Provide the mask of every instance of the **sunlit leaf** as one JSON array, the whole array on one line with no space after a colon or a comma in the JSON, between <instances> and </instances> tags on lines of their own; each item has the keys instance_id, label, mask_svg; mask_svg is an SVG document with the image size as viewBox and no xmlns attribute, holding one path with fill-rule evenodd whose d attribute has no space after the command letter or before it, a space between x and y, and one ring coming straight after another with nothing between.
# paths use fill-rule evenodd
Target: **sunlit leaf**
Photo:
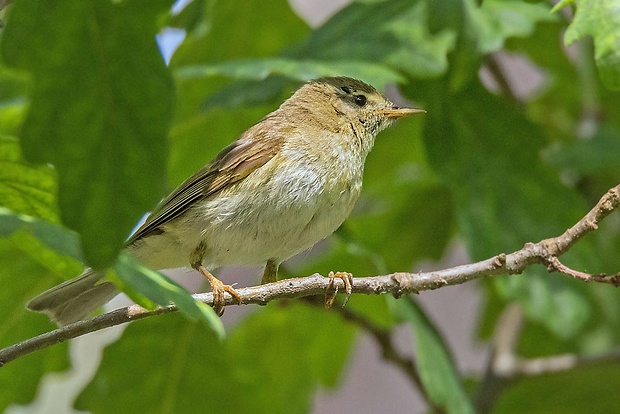
<instances>
[{"instance_id":1,"label":"sunlit leaf","mask_svg":"<svg viewBox=\"0 0 620 414\"><path fill-rule=\"evenodd\" d=\"M565 41L568 45L586 36L593 36L595 49L595 57L600 76L607 87L614 90L620 90L620 33L618 29L620 25L620 9L616 0L576 0L576 10L573 22L569 26L565 34Z\"/></svg>"}]
</instances>

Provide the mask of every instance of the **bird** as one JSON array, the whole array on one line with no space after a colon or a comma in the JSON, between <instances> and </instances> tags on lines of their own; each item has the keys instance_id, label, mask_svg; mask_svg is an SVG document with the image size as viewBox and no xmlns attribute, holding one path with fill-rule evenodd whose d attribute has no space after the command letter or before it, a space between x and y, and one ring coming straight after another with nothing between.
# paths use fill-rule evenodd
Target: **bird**
<instances>
[{"instance_id":1,"label":"bird","mask_svg":"<svg viewBox=\"0 0 620 414\"><path fill-rule=\"evenodd\" d=\"M265 265L261 283L276 282L279 265L285 260L311 247L337 230L350 214L361 192L365 160L374 145L377 134L394 123L398 118L426 112L422 109L399 107L372 86L359 80L343 76L320 78L306 82L275 110L251 127L223 150L208 164L186 180L160 202L146 220L126 241L125 249L135 258L152 269L166 269L190 266L208 278L214 297L214 308L220 316L224 307L224 293L228 291L240 304L240 297L236 291L216 278L208 269L229 265ZM103 273L86 267L82 274L36 296L26 306L31 310L46 313L51 320L62 326L84 319L119 293L115 285L106 280ZM350 274L338 273L350 290Z\"/></svg>"}]
</instances>

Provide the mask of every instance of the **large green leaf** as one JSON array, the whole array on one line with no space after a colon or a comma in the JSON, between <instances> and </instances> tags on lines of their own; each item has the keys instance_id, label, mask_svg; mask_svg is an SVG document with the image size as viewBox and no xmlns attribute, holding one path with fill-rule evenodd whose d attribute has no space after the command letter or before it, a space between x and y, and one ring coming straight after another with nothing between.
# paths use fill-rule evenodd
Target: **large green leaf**
<instances>
[{"instance_id":1,"label":"large green leaf","mask_svg":"<svg viewBox=\"0 0 620 414\"><path fill-rule=\"evenodd\" d=\"M439 333L420 307L409 297L405 297L398 300L391 298L389 302L393 312L400 320L408 322L411 326L413 333L416 354L416 364L418 372L426 393L434 405L443 409L448 413L474 413L471 402L464 389L459 374L444 342Z\"/></svg>"},{"instance_id":2,"label":"large green leaf","mask_svg":"<svg viewBox=\"0 0 620 414\"><path fill-rule=\"evenodd\" d=\"M106 350L100 370L78 401L78 407L95 413L126 412L178 413L195 411L198 406L202 412L235 413L245 412L262 413L300 413L309 411L312 395L319 385L334 386L346 361L354 330L333 313L317 308L301 305L284 306L273 304L253 314L232 330L226 342L218 342L213 334L198 325L171 315L143 321L129 326L121 339ZM135 384L140 384L140 393L136 394ZM146 394L150 398L135 398Z\"/></svg>"},{"instance_id":3,"label":"large green leaf","mask_svg":"<svg viewBox=\"0 0 620 414\"><path fill-rule=\"evenodd\" d=\"M620 9L616 0L575 0L577 6L573 22L569 26L565 34L565 41L568 46L577 40L586 36L592 36L595 44L595 57L601 78L608 88L620 91Z\"/></svg>"},{"instance_id":4,"label":"large green leaf","mask_svg":"<svg viewBox=\"0 0 620 414\"><path fill-rule=\"evenodd\" d=\"M173 96L172 83L156 44L157 19L171 4L170 0L118 2L104 0L75 2L67 0L50 3L25 0L15 3L2 40L2 52L8 64L31 73L33 77L32 101L22 131L21 141L25 156L33 162L50 163L57 167L60 189L59 202L63 221L82 235L86 260L95 267L101 268L111 264L129 232L141 215L155 204L161 195L167 147L166 134L171 115Z\"/></svg>"}]
</instances>

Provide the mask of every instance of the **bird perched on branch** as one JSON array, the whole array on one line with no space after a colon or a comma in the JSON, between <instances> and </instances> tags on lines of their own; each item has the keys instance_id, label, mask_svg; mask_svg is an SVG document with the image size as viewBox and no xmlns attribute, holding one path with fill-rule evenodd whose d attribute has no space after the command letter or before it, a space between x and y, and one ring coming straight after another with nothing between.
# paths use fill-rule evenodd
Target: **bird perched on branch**
<instances>
[{"instance_id":1,"label":"bird perched on branch","mask_svg":"<svg viewBox=\"0 0 620 414\"><path fill-rule=\"evenodd\" d=\"M219 153L215 159L184 182L163 200L142 226L127 241L126 248L130 254L152 269L163 269L190 266L204 275L211 285L214 295L214 308L220 314L223 308L225 291L240 300L232 286L225 285L208 271L212 266L265 264L262 283L276 282L279 264L332 234L348 216L360 194L365 160L372 148L377 134L399 118L424 111L396 106L370 85L348 77L330 77L310 81L302 86L276 110L269 114ZM64 325L84 318L118 293L114 284L103 279L103 275L87 268L82 275L43 292L28 303L28 309L47 313L57 324ZM347 273L337 273L349 290L351 282Z\"/></svg>"}]
</instances>

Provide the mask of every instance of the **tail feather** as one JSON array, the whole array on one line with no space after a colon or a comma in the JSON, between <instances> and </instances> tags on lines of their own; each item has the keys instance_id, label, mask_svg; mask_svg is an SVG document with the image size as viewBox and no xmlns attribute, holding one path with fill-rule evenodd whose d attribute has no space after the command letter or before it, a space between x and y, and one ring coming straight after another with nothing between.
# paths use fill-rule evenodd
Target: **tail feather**
<instances>
[{"instance_id":1,"label":"tail feather","mask_svg":"<svg viewBox=\"0 0 620 414\"><path fill-rule=\"evenodd\" d=\"M110 300L119 293L112 282L101 282L103 275L88 268L84 273L77 277L51 288L35 297L26 305L28 309L48 314L51 320L62 326L81 320Z\"/></svg>"}]
</instances>

